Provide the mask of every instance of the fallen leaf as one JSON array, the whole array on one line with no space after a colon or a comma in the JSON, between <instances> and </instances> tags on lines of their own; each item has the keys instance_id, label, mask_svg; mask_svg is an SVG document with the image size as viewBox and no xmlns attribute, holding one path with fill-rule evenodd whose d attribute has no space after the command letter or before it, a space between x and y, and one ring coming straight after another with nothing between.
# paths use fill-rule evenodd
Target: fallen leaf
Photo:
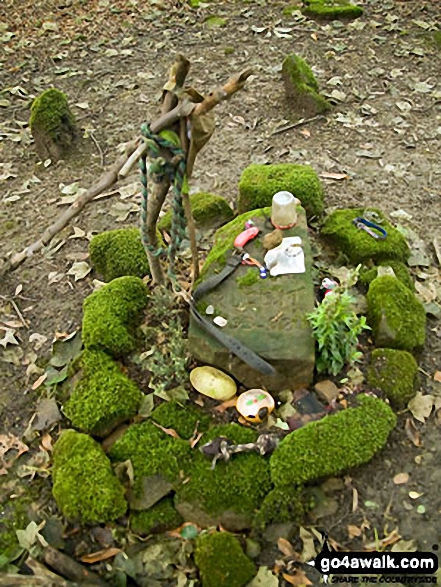
<instances>
[{"instance_id":1,"label":"fallen leaf","mask_svg":"<svg viewBox=\"0 0 441 587\"><path fill-rule=\"evenodd\" d=\"M152 422L153 424L164 432L164 433L177 439L180 439L180 437L176 431L174 429L170 428L166 428L157 423L153 421Z\"/></svg>"},{"instance_id":2,"label":"fallen leaf","mask_svg":"<svg viewBox=\"0 0 441 587\"><path fill-rule=\"evenodd\" d=\"M13 463L16 459L29 450L29 447L18 439L10 433L6 434L0 435L0 475L7 474L7 470ZM6 455L10 450L17 451L14 455L8 459L6 459Z\"/></svg>"},{"instance_id":3,"label":"fallen leaf","mask_svg":"<svg viewBox=\"0 0 441 587\"><path fill-rule=\"evenodd\" d=\"M0 341L0 345L2 345L5 349L8 344L19 345L19 341L15 338L15 332L13 329L7 328L4 336Z\"/></svg>"},{"instance_id":4,"label":"fallen leaf","mask_svg":"<svg viewBox=\"0 0 441 587\"><path fill-rule=\"evenodd\" d=\"M409 493L409 497L412 499L418 499L420 497L424 495L424 493L420 493L415 491L410 491Z\"/></svg>"},{"instance_id":5,"label":"fallen leaf","mask_svg":"<svg viewBox=\"0 0 441 587\"><path fill-rule=\"evenodd\" d=\"M349 179L348 175L344 173L330 172L322 172L321 174L320 172L320 177L324 179L337 180L344 180Z\"/></svg>"},{"instance_id":6,"label":"fallen leaf","mask_svg":"<svg viewBox=\"0 0 441 587\"><path fill-rule=\"evenodd\" d=\"M67 273L67 275L73 275L76 281L83 279L89 274L92 268L84 261L79 262L75 262L72 266Z\"/></svg>"},{"instance_id":7,"label":"fallen leaf","mask_svg":"<svg viewBox=\"0 0 441 587\"><path fill-rule=\"evenodd\" d=\"M290 542L287 540L283 538L279 538L277 544L278 547L281 552L286 556L292 557L296 554L294 549Z\"/></svg>"},{"instance_id":8,"label":"fallen leaf","mask_svg":"<svg viewBox=\"0 0 441 587\"><path fill-rule=\"evenodd\" d=\"M52 442L52 438L48 432L44 433L40 443L42 448L48 452L52 452L53 450Z\"/></svg>"},{"instance_id":9,"label":"fallen leaf","mask_svg":"<svg viewBox=\"0 0 441 587\"><path fill-rule=\"evenodd\" d=\"M246 587L279 587L279 580L277 576L267 567L259 567L259 571L252 581L248 583Z\"/></svg>"},{"instance_id":10,"label":"fallen leaf","mask_svg":"<svg viewBox=\"0 0 441 587\"><path fill-rule=\"evenodd\" d=\"M289 575L285 573L282 573L283 578L289 583L296 586L301 587L309 586L313 584L307 577L303 570L299 569L296 569L296 575Z\"/></svg>"},{"instance_id":11,"label":"fallen leaf","mask_svg":"<svg viewBox=\"0 0 441 587\"><path fill-rule=\"evenodd\" d=\"M441 371L436 371L434 375L433 379L438 382L441 382Z\"/></svg>"},{"instance_id":12,"label":"fallen leaf","mask_svg":"<svg viewBox=\"0 0 441 587\"><path fill-rule=\"evenodd\" d=\"M354 525L349 525L347 526L348 534L349 538L352 539L355 537L359 537L362 533L362 530L356 526Z\"/></svg>"},{"instance_id":13,"label":"fallen leaf","mask_svg":"<svg viewBox=\"0 0 441 587\"><path fill-rule=\"evenodd\" d=\"M390 534L381 540L376 540L375 542L371 542L364 545L364 551L376 551L387 546L394 544L399 541L401 537L398 533L398 529L394 529Z\"/></svg>"},{"instance_id":14,"label":"fallen leaf","mask_svg":"<svg viewBox=\"0 0 441 587\"><path fill-rule=\"evenodd\" d=\"M316 555L316 552L314 544L314 538L313 534L304 528L300 526L299 532L300 538L303 544L303 549L300 558L301 562L308 562L314 559Z\"/></svg>"},{"instance_id":15,"label":"fallen leaf","mask_svg":"<svg viewBox=\"0 0 441 587\"><path fill-rule=\"evenodd\" d=\"M237 402L237 396L233 398L225 401L219 405L214 408L214 412L215 411L219 413L223 413L226 409L233 407L235 407Z\"/></svg>"},{"instance_id":16,"label":"fallen leaf","mask_svg":"<svg viewBox=\"0 0 441 587\"><path fill-rule=\"evenodd\" d=\"M33 383L31 389L34 391L40 387L47 377L47 373L44 373Z\"/></svg>"},{"instance_id":17,"label":"fallen leaf","mask_svg":"<svg viewBox=\"0 0 441 587\"><path fill-rule=\"evenodd\" d=\"M409 474L407 473L399 473L393 478L393 482L397 485L404 484L408 482L409 480Z\"/></svg>"},{"instance_id":18,"label":"fallen leaf","mask_svg":"<svg viewBox=\"0 0 441 587\"><path fill-rule=\"evenodd\" d=\"M123 550L113 547L98 551L94 553L83 555L80 560L85 563L90 564L106 560L115 556Z\"/></svg>"},{"instance_id":19,"label":"fallen leaf","mask_svg":"<svg viewBox=\"0 0 441 587\"><path fill-rule=\"evenodd\" d=\"M404 540L400 540L394 544L391 549L392 552L413 552L417 550L417 544L416 540L412 540L406 541Z\"/></svg>"},{"instance_id":20,"label":"fallen leaf","mask_svg":"<svg viewBox=\"0 0 441 587\"><path fill-rule=\"evenodd\" d=\"M405 424L405 431L408 437L412 442L415 446L419 447L422 446L422 443L420 434L412 418L407 418Z\"/></svg>"},{"instance_id":21,"label":"fallen leaf","mask_svg":"<svg viewBox=\"0 0 441 587\"><path fill-rule=\"evenodd\" d=\"M352 512L354 512L357 510L358 506L358 492L356 488L354 486L353 489L353 493L352 508Z\"/></svg>"},{"instance_id":22,"label":"fallen leaf","mask_svg":"<svg viewBox=\"0 0 441 587\"><path fill-rule=\"evenodd\" d=\"M431 414L434 402L434 396L430 395L423 395L422 392L418 392L414 398L409 402L408 407L414 417L419 421L423 423Z\"/></svg>"},{"instance_id":23,"label":"fallen leaf","mask_svg":"<svg viewBox=\"0 0 441 587\"><path fill-rule=\"evenodd\" d=\"M47 337L38 333L32 333L29 338L29 342L34 344L34 350L36 350L37 351L41 349L44 344L48 339Z\"/></svg>"}]
</instances>

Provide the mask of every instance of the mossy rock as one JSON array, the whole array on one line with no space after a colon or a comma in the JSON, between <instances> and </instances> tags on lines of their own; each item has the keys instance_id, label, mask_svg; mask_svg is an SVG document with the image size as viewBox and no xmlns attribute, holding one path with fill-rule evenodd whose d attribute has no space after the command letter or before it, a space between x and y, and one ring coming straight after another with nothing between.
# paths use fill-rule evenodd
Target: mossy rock
<instances>
[{"instance_id":1,"label":"mossy rock","mask_svg":"<svg viewBox=\"0 0 441 587\"><path fill-rule=\"evenodd\" d=\"M190 195L190 204L196 228L203 230L217 228L234 218L234 214L224 197L208 193L202 192ZM161 219L158 224L159 229L170 233L172 221L172 212L170 209Z\"/></svg>"},{"instance_id":2,"label":"mossy rock","mask_svg":"<svg viewBox=\"0 0 441 587\"><path fill-rule=\"evenodd\" d=\"M89 254L92 263L97 272L103 276L105 281L108 282L116 278L124 276L133 276L141 278L150 274L148 260L141 239L139 228L123 228L104 232L94 236L91 240L89 246ZM163 243L162 238L158 232L159 241L162 247Z\"/></svg>"},{"instance_id":3,"label":"mossy rock","mask_svg":"<svg viewBox=\"0 0 441 587\"><path fill-rule=\"evenodd\" d=\"M336 210L328 216L321 230L321 234L342 251L353 264L365 263L371 259L376 262L396 260L405 263L410 254L409 248L402 234L387 221L381 211L371 208L367 210L376 214L381 221L381 227L387 231L387 237L383 240L377 239L369 235L365 230L359 229L352 222L357 217L362 217L368 211L363 208L353 208Z\"/></svg>"},{"instance_id":4,"label":"mossy rock","mask_svg":"<svg viewBox=\"0 0 441 587\"><path fill-rule=\"evenodd\" d=\"M32 514L32 497L25 495L18 497L6 499L6 494L2 500L0 514L0 572L4 572L4 568L11 562L16 560L23 552L23 548L19 544L16 532L18 530L25 530L30 521L30 514ZM16 492L11 490L11 494Z\"/></svg>"},{"instance_id":5,"label":"mossy rock","mask_svg":"<svg viewBox=\"0 0 441 587\"><path fill-rule=\"evenodd\" d=\"M152 413L152 420L164 427L174 429L181 438L188 440L192 437L196 429L199 432L204 432L209 428L211 421L211 417L195 405L189 404L182 406L176 401L165 401L156 408Z\"/></svg>"},{"instance_id":6,"label":"mossy rock","mask_svg":"<svg viewBox=\"0 0 441 587\"><path fill-rule=\"evenodd\" d=\"M399 261L389 260L384 260L379 263L379 267L390 267L393 271L395 275L410 291L414 292L415 289L413 280L410 274L408 267L403 263ZM379 269L378 265L370 268L371 269L364 267L360 273L360 282L364 285L368 286L378 275Z\"/></svg>"},{"instance_id":7,"label":"mossy rock","mask_svg":"<svg viewBox=\"0 0 441 587\"><path fill-rule=\"evenodd\" d=\"M372 330L376 346L405 350L409 351L420 348L424 345L425 339L426 315L422 304L407 287L402 284L396 277L388 276L382 276L373 280L370 285L367 296L367 321Z\"/></svg>"},{"instance_id":8,"label":"mossy rock","mask_svg":"<svg viewBox=\"0 0 441 587\"><path fill-rule=\"evenodd\" d=\"M242 549L238 540L232 535L225 532L217 532L202 535L196 540L195 561L199 571L202 582L202 587L245 587L256 574L257 570L252 562L245 554Z\"/></svg>"},{"instance_id":9,"label":"mossy rock","mask_svg":"<svg viewBox=\"0 0 441 587\"><path fill-rule=\"evenodd\" d=\"M329 103L320 93L317 82L308 64L300 57L294 53L289 55L284 59L282 67L282 74L287 100L295 115L312 116L326 112L332 107Z\"/></svg>"},{"instance_id":10,"label":"mossy rock","mask_svg":"<svg viewBox=\"0 0 441 587\"><path fill-rule=\"evenodd\" d=\"M177 508L184 518L204 526L221 524L232 531L237 531L247 527L251 527L255 513L259 508L263 499L272 487L269 472L268 462L257 454L245 453L234 455L228 463L218 461L214 469L211 468L211 461L199 451L195 451L190 467L185 472L189 480L178 489L176 503ZM216 426L204 434L199 444L202 445L220 436L228 438L235 444L254 442L258 433L235 424Z\"/></svg>"},{"instance_id":11,"label":"mossy rock","mask_svg":"<svg viewBox=\"0 0 441 587\"><path fill-rule=\"evenodd\" d=\"M362 7L350 3L349 0L303 0L304 7L301 10L304 15L319 20L351 20L361 17L363 13Z\"/></svg>"},{"instance_id":12,"label":"mossy rock","mask_svg":"<svg viewBox=\"0 0 441 587\"><path fill-rule=\"evenodd\" d=\"M400 410L406 408L407 404L415 395L415 390L418 379L418 365L415 359L409 352L392 349L375 349L372 354L370 365L368 369L368 383L370 387L382 390L390 402L393 408Z\"/></svg>"},{"instance_id":13,"label":"mossy rock","mask_svg":"<svg viewBox=\"0 0 441 587\"><path fill-rule=\"evenodd\" d=\"M341 473L370 461L375 454L384 447L390 433L396 424L396 416L388 405L379 399L371 396L361 395L359 399L359 406L346 409L305 426L291 433L282 440L270 459L271 478L276 487L298 485Z\"/></svg>"},{"instance_id":14,"label":"mossy rock","mask_svg":"<svg viewBox=\"0 0 441 587\"><path fill-rule=\"evenodd\" d=\"M33 102L31 106L31 113L29 122L32 135L34 139L37 152L41 159L45 159L49 158L55 161L63 158L68 154L72 147L76 136L76 123L75 118L70 109L66 95L55 88L50 88L38 96Z\"/></svg>"},{"instance_id":15,"label":"mossy rock","mask_svg":"<svg viewBox=\"0 0 441 587\"><path fill-rule=\"evenodd\" d=\"M126 512L127 506L124 496L124 488L114 474L109 460L98 443L87 435L72 430L68 430L63 432L54 447L53 460L53 495L58 506L62 513L68 520L93 524L106 523L117 519Z\"/></svg>"},{"instance_id":16,"label":"mossy rock","mask_svg":"<svg viewBox=\"0 0 441 587\"><path fill-rule=\"evenodd\" d=\"M135 511L131 513L130 520L130 525L132 532L141 535L146 535L154 533L159 533L174 529L182 524L183 520L179 513L175 510L173 503L173 498L169 497L165 497L146 511Z\"/></svg>"},{"instance_id":17,"label":"mossy rock","mask_svg":"<svg viewBox=\"0 0 441 587\"><path fill-rule=\"evenodd\" d=\"M226 262L227 256L231 255L231 251L234 250L234 240L244 229L245 222L256 217L261 218L270 217L271 213L271 207L255 210L244 213L216 231L214 238L214 244L207 257L201 272L201 277L206 276L212 266L216 266L223 267Z\"/></svg>"},{"instance_id":18,"label":"mossy rock","mask_svg":"<svg viewBox=\"0 0 441 587\"><path fill-rule=\"evenodd\" d=\"M272 523L294 522L296 524L301 524L305 514L302 492L299 488L292 486L288 487L277 487L270 491L264 499L260 509L254 520L254 528L262 530L268 525Z\"/></svg>"},{"instance_id":19,"label":"mossy rock","mask_svg":"<svg viewBox=\"0 0 441 587\"><path fill-rule=\"evenodd\" d=\"M433 42L436 47L436 48L441 49L441 30L440 30L432 32L432 36Z\"/></svg>"},{"instance_id":20,"label":"mossy rock","mask_svg":"<svg viewBox=\"0 0 441 587\"><path fill-rule=\"evenodd\" d=\"M136 347L135 329L148 302L146 286L140 278L131 276L116 278L111 282L89 296L84 300L83 307L82 336L85 348L97 348L105 351L116 357L132 352Z\"/></svg>"},{"instance_id":21,"label":"mossy rock","mask_svg":"<svg viewBox=\"0 0 441 587\"><path fill-rule=\"evenodd\" d=\"M114 461L122 462L130 460L132 464L134 473L134 494L143 491L143 479L158 475L162 476L173 485L177 487L180 483L180 470L188 470L192 453L189 443L183 440L174 438L166 434L151 422L147 420L139 424L132 424L121 438L116 441L109 452L110 458Z\"/></svg>"},{"instance_id":22,"label":"mossy rock","mask_svg":"<svg viewBox=\"0 0 441 587\"><path fill-rule=\"evenodd\" d=\"M239 185L239 194L238 207L239 213L271 206L273 196L280 191L289 191L300 200L306 212L308 217L321 214L324 208L324 199L322 187L315 171L310 166L287 163L269 165L253 164L247 167L242 173Z\"/></svg>"},{"instance_id":23,"label":"mossy rock","mask_svg":"<svg viewBox=\"0 0 441 587\"><path fill-rule=\"evenodd\" d=\"M142 393L137 387L127 376L123 374L117 363L107 354L99 350L84 350L77 364L79 374L70 397L62 410L75 428L94 436L105 437L117 426L126 420L136 415L142 398Z\"/></svg>"}]
</instances>

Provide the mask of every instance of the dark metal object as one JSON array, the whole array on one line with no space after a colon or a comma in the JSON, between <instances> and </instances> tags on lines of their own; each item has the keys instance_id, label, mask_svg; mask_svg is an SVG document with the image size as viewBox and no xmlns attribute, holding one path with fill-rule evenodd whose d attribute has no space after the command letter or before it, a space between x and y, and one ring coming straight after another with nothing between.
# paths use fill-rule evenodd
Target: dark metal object
<instances>
[{"instance_id":1,"label":"dark metal object","mask_svg":"<svg viewBox=\"0 0 441 587\"><path fill-rule=\"evenodd\" d=\"M230 440L224 437L219 437L200 447L200 451L206 456L212 458L212 462L211 469L214 469L218 460L228 461L233 454L256 451L262 456L274 451L279 442L279 437L272 434L261 434L257 439L255 443L250 443L234 445Z\"/></svg>"}]
</instances>

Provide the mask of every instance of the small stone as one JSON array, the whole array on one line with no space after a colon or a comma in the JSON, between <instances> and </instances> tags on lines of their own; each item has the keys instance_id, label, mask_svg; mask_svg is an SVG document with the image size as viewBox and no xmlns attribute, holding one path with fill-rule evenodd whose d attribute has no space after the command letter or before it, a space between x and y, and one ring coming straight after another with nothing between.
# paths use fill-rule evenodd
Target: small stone
<instances>
[{"instance_id":1,"label":"small stone","mask_svg":"<svg viewBox=\"0 0 441 587\"><path fill-rule=\"evenodd\" d=\"M329 380L325 380L317 383L314 388L319 397L327 403L329 404L333 401L337 399L339 393L339 389L337 387L333 382Z\"/></svg>"},{"instance_id":2,"label":"small stone","mask_svg":"<svg viewBox=\"0 0 441 587\"><path fill-rule=\"evenodd\" d=\"M200 393L215 400L224 401L228 400L235 396L237 389L236 384L232 378L218 369L207 366L206 366L193 369L190 374L190 381L194 388Z\"/></svg>"},{"instance_id":3,"label":"small stone","mask_svg":"<svg viewBox=\"0 0 441 587\"><path fill-rule=\"evenodd\" d=\"M226 319L221 316L217 316L213 319L213 323L222 328L226 326L228 322L227 321Z\"/></svg>"},{"instance_id":4,"label":"small stone","mask_svg":"<svg viewBox=\"0 0 441 587\"><path fill-rule=\"evenodd\" d=\"M213 305L210 305L206 308L205 313L208 315L213 315L214 313L214 309Z\"/></svg>"}]
</instances>

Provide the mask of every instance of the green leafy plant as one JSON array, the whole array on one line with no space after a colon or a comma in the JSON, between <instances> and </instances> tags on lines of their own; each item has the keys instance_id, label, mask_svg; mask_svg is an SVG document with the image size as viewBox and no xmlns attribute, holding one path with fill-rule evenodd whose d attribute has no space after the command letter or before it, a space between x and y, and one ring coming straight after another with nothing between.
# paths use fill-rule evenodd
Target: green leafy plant
<instances>
[{"instance_id":1,"label":"green leafy plant","mask_svg":"<svg viewBox=\"0 0 441 587\"><path fill-rule=\"evenodd\" d=\"M326 296L320 305L312 313L307 316L318 344L318 353L316 361L317 370L319 373L326 372L336 376L346 364L350 365L360 360L362 353L357 351L358 337L364 329L369 329L364 316L357 316L354 309L355 298L347 291L347 287L355 282L359 272L355 270L349 277L350 282L345 286L339 286L330 294Z\"/></svg>"}]
</instances>

